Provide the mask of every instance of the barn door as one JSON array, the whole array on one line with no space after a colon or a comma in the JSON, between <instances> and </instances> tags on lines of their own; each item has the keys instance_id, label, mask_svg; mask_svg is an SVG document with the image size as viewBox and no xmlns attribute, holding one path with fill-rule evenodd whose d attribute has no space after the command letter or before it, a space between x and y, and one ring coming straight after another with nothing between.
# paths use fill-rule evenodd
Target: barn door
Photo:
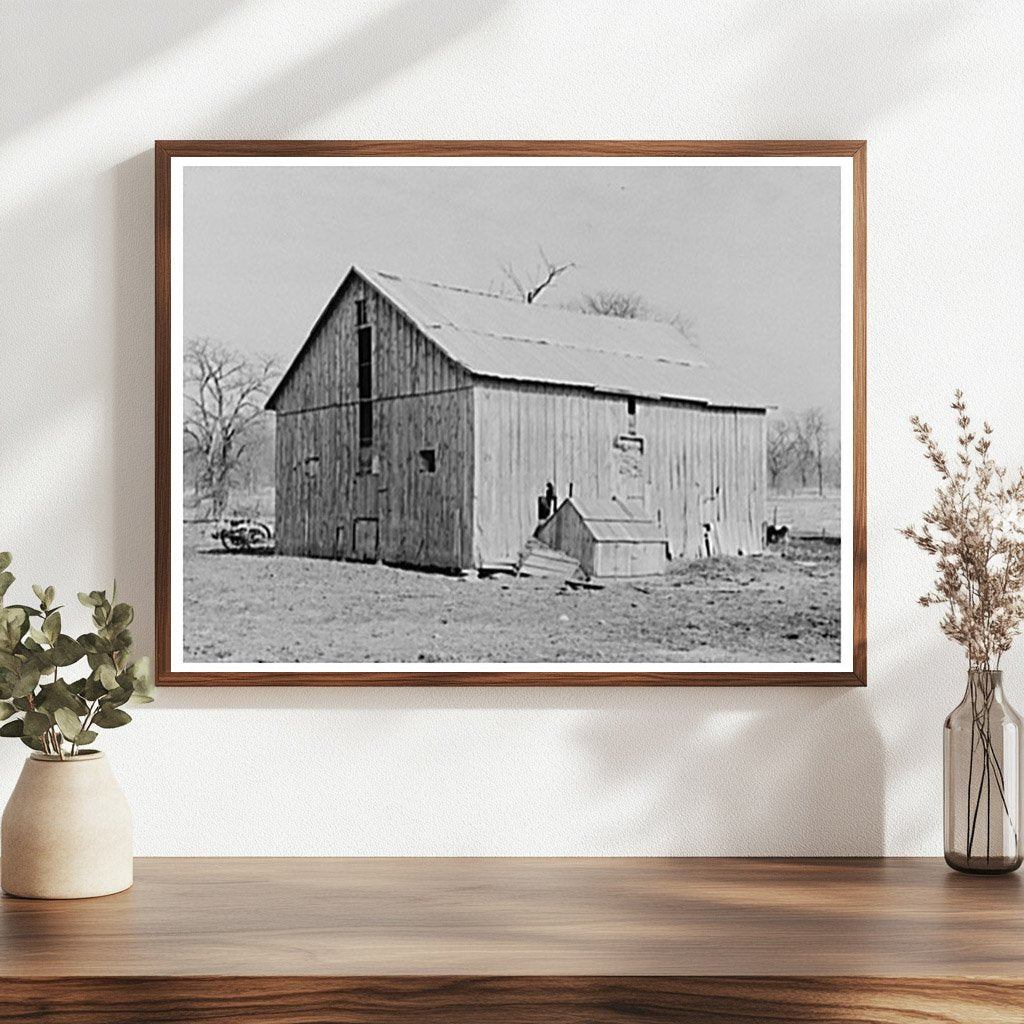
<instances>
[{"instance_id":1,"label":"barn door","mask_svg":"<svg viewBox=\"0 0 1024 1024\"><path fill-rule=\"evenodd\" d=\"M320 508L320 461L319 456L313 455L305 458L300 467L301 472L300 481L301 551L303 555L314 555L318 553L316 549L317 537L315 528Z\"/></svg>"},{"instance_id":2,"label":"barn door","mask_svg":"<svg viewBox=\"0 0 1024 1024\"><path fill-rule=\"evenodd\" d=\"M371 562L378 562L380 555L380 540L379 519L380 497L379 489L380 477L379 473L365 473L356 477L353 516L353 555L356 560Z\"/></svg>"},{"instance_id":3,"label":"barn door","mask_svg":"<svg viewBox=\"0 0 1024 1024\"><path fill-rule=\"evenodd\" d=\"M617 466L617 490L615 496L621 499L644 507L646 503L646 473L644 447L644 438L633 435L621 435L615 441L615 459Z\"/></svg>"},{"instance_id":4,"label":"barn door","mask_svg":"<svg viewBox=\"0 0 1024 1024\"><path fill-rule=\"evenodd\" d=\"M353 549L355 560L369 562L377 562L379 555L379 520L375 518L359 518L354 521Z\"/></svg>"}]
</instances>

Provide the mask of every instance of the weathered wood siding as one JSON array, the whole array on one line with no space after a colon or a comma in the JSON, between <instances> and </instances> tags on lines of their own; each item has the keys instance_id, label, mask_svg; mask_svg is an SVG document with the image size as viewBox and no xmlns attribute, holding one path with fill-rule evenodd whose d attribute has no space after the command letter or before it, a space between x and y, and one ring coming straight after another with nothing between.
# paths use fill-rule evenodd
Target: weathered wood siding
<instances>
[{"instance_id":1,"label":"weathered wood siding","mask_svg":"<svg viewBox=\"0 0 1024 1024\"><path fill-rule=\"evenodd\" d=\"M472 541L471 521L473 464L472 393L467 375L407 320L388 300L354 274L277 397L276 504L277 551L286 554L333 558L363 558L423 566L456 567L470 564ZM358 428L358 386L356 301L367 301L367 319L373 330L373 445L360 451ZM428 472L422 451L434 451L435 472Z\"/></svg>"},{"instance_id":2,"label":"weathered wood siding","mask_svg":"<svg viewBox=\"0 0 1024 1024\"><path fill-rule=\"evenodd\" d=\"M630 421L627 397L601 395L575 388L498 381L477 383L474 406L475 460L474 554L476 565L512 561L537 526L537 500L550 480L562 500L571 493L579 497L642 499L652 520L664 528L673 557L699 557L706 553L704 523L712 523L716 551L727 554L761 550L765 495L765 416L763 412L706 407L686 402L635 399L635 430L644 447L638 459L635 442L628 440Z\"/></svg>"},{"instance_id":3,"label":"weathered wood siding","mask_svg":"<svg viewBox=\"0 0 1024 1024\"><path fill-rule=\"evenodd\" d=\"M548 520L539 531L538 538L546 544L575 558L587 575L599 577L620 577L656 575L664 572L666 567L665 541L643 540L598 540L572 503L563 503L555 516Z\"/></svg>"}]
</instances>

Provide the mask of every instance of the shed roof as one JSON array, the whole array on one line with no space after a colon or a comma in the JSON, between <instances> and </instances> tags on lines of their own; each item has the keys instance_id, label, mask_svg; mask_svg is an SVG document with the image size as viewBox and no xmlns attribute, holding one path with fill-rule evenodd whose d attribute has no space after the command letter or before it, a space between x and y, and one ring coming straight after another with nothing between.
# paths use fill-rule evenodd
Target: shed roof
<instances>
[{"instance_id":1,"label":"shed roof","mask_svg":"<svg viewBox=\"0 0 1024 1024\"><path fill-rule=\"evenodd\" d=\"M567 505L575 509L580 516L586 528L597 541L610 541L636 543L658 542L665 543L666 538L662 531L653 523L639 507L617 498L607 499L589 498L585 500L570 496L559 507L559 512Z\"/></svg>"},{"instance_id":2,"label":"shed roof","mask_svg":"<svg viewBox=\"0 0 1024 1024\"><path fill-rule=\"evenodd\" d=\"M583 498L572 496L566 498L562 504L569 504L577 510L582 518L589 521L621 522L638 521L646 521L648 517L640 506L621 498Z\"/></svg>"},{"instance_id":3,"label":"shed roof","mask_svg":"<svg viewBox=\"0 0 1024 1024\"><path fill-rule=\"evenodd\" d=\"M474 375L516 381L564 385L635 396L686 400L727 407L764 409L770 406L762 397L694 354L674 327L663 322L592 315L379 272L367 272L353 266L312 329L309 337L266 404L272 408L279 391L332 311L352 274L358 274L386 297L454 361Z\"/></svg>"}]
</instances>

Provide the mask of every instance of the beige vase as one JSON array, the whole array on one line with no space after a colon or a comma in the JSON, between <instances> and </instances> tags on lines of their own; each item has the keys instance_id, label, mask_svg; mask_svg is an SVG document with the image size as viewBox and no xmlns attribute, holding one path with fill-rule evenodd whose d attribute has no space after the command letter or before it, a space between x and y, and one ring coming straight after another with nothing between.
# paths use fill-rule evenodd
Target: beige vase
<instances>
[{"instance_id":1,"label":"beige vase","mask_svg":"<svg viewBox=\"0 0 1024 1024\"><path fill-rule=\"evenodd\" d=\"M0 887L10 895L46 899L69 899L107 895L130 888L133 878L132 825L129 806L103 752L90 751L62 761L54 756L34 752L25 763L0 823Z\"/></svg>"}]
</instances>

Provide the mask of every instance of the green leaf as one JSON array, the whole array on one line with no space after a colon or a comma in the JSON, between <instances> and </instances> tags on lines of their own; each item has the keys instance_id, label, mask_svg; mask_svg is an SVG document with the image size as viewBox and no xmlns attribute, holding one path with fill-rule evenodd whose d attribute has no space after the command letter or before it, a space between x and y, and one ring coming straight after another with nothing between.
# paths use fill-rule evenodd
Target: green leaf
<instances>
[{"instance_id":1,"label":"green leaf","mask_svg":"<svg viewBox=\"0 0 1024 1024\"><path fill-rule=\"evenodd\" d=\"M155 695L155 686L151 675L150 660L147 656L138 659L127 670L132 682L134 693L134 699L136 703L151 703Z\"/></svg>"},{"instance_id":2,"label":"green leaf","mask_svg":"<svg viewBox=\"0 0 1024 1024\"><path fill-rule=\"evenodd\" d=\"M130 625L134 617L134 612L131 605L125 603L121 603L114 606L111 615L109 624L115 628L120 629Z\"/></svg>"},{"instance_id":3,"label":"green leaf","mask_svg":"<svg viewBox=\"0 0 1024 1024\"><path fill-rule=\"evenodd\" d=\"M10 566L12 559L11 553L7 551L0 551L0 571L6 570Z\"/></svg>"},{"instance_id":4,"label":"green leaf","mask_svg":"<svg viewBox=\"0 0 1024 1024\"><path fill-rule=\"evenodd\" d=\"M33 693L39 683L40 675L40 669L38 665L25 663L22 668L18 681L13 688L12 693L12 697L21 698L27 697Z\"/></svg>"},{"instance_id":5,"label":"green leaf","mask_svg":"<svg viewBox=\"0 0 1024 1024\"><path fill-rule=\"evenodd\" d=\"M19 604L13 604L6 606L10 609L17 608L24 612L27 617L33 617L44 618L43 613L35 607Z\"/></svg>"},{"instance_id":6,"label":"green leaf","mask_svg":"<svg viewBox=\"0 0 1024 1024\"><path fill-rule=\"evenodd\" d=\"M0 610L0 648L8 652L12 652L27 630L28 617L23 609L13 606Z\"/></svg>"},{"instance_id":7,"label":"green leaf","mask_svg":"<svg viewBox=\"0 0 1024 1024\"><path fill-rule=\"evenodd\" d=\"M25 714L23 728L24 735L31 737L40 737L48 731L52 724L49 715L36 711L30 711Z\"/></svg>"},{"instance_id":8,"label":"green leaf","mask_svg":"<svg viewBox=\"0 0 1024 1024\"><path fill-rule=\"evenodd\" d=\"M17 709L12 704L7 701L0 701L0 721L3 721L9 718L16 713Z\"/></svg>"},{"instance_id":9,"label":"green leaf","mask_svg":"<svg viewBox=\"0 0 1024 1024\"><path fill-rule=\"evenodd\" d=\"M96 731L89 730L81 731L75 741L79 746L93 742L97 738L98 734Z\"/></svg>"},{"instance_id":10,"label":"green leaf","mask_svg":"<svg viewBox=\"0 0 1024 1024\"><path fill-rule=\"evenodd\" d=\"M118 631L114 640L114 645L118 651L126 655L131 651L133 644L133 636L131 632L127 627Z\"/></svg>"},{"instance_id":11,"label":"green leaf","mask_svg":"<svg viewBox=\"0 0 1024 1024\"><path fill-rule=\"evenodd\" d=\"M20 736L21 742L36 751L45 752L45 748L40 740L34 737L28 737L24 735ZM0 728L0 735L2 735L2 728Z\"/></svg>"},{"instance_id":12,"label":"green leaf","mask_svg":"<svg viewBox=\"0 0 1024 1024\"><path fill-rule=\"evenodd\" d=\"M101 728L108 729L116 728L127 724L132 721L131 716L120 708L104 705L100 709L95 716L92 723ZM0 734L2 734L2 727L0 727Z\"/></svg>"},{"instance_id":13,"label":"green leaf","mask_svg":"<svg viewBox=\"0 0 1024 1024\"><path fill-rule=\"evenodd\" d=\"M38 584L33 584L31 589L39 601L42 607L46 607L46 589Z\"/></svg>"},{"instance_id":14,"label":"green leaf","mask_svg":"<svg viewBox=\"0 0 1024 1024\"><path fill-rule=\"evenodd\" d=\"M78 643L90 654L100 654L109 655L112 649L108 640L93 633L82 634L78 639ZM92 668L96 667L90 658L90 665Z\"/></svg>"},{"instance_id":15,"label":"green leaf","mask_svg":"<svg viewBox=\"0 0 1024 1024\"><path fill-rule=\"evenodd\" d=\"M102 663L96 671L96 676L106 690L111 691L117 689L119 684L117 680L116 673L112 665Z\"/></svg>"},{"instance_id":16,"label":"green leaf","mask_svg":"<svg viewBox=\"0 0 1024 1024\"><path fill-rule=\"evenodd\" d=\"M88 711L88 705L77 695L73 691L63 679L58 679L51 683L41 686L36 703L37 709L54 712L60 707L68 710L82 718Z\"/></svg>"},{"instance_id":17,"label":"green leaf","mask_svg":"<svg viewBox=\"0 0 1024 1024\"><path fill-rule=\"evenodd\" d=\"M52 586L47 586L45 592L44 591L45 604L47 608L51 608L55 599L55 588Z\"/></svg>"},{"instance_id":18,"label":"green leaf","mask_svg":"<svg viewBox=\"0 0 1024 1024\"><path fill-rule=\"evenodd\" d=\"M106 693L102 703L106 706L118 707L129 702L134 692L131 685L130 681L126 681L126 685L120 685L115 689Z\"/></svg>"},{"instance_id":19,"label":"green leaf","mask_svg":"<svg viewBox=\"0 0 1024 1024\"><path fill-rule=\"evenodd\" d=\"M99 603L95 592L88 594L81 592L79 592L77 596L80 603L87 607L94 607Z\"/></svg>"},{"instance_id":20,"label":"green leaf","mask_svg":"<svg viewBox=\"0 0 1024 1024\"><path fill-rule=\"evenodd\" d=\"M40 630L32 626L29 631L29 635L34 642L39 645L49 644L51 642L48 636Z\"/></svg>"},{"instance_id":21,"label":"green leaf","mask_svg":"<svg viewBox=\"0 0 1024 1024\"><path fill-rule=\"evenodd\" d=\"M10 572L4 571L0 571L0 599L2 599L13 582L14 582L15 578Z\"/></svg>"},{"instance_id":22,"label":"green leaf","mask_svg":"<svg viewBox=\"0 0 1024 1024\"><path fill-rule=\"evenodd\" d=\"M24 721L19 718L7 722L0 727L0 737L20 737L24 735Z\"/></svg>"},{"instance_id":23,"label":"green leaf","mask_svg":"<svg viewBox=\"0 0 1024 1024\"><path fill-rule=\"evenodd\" d=\"M91 675L85 682L85 686L82 695L87 701L94 701L106 695L108 692L99 680L95 675Z\"/></svg>"},{"instance_id":24,"label":"green leaf","mask_svg":"<svg viewBox=\"0 0 1024 1024\"><path fill-rule=\"evenodd\" d=\"M50 654L51 660L55 666L62 667L73 665L85 657L86 651L78 642L68 635L61 634L57 639Z\"/></svg>"},{"instance_id":25,"label":"green leaf","mask_svg":"<svg viewBox=\"0 0 1024 1024\"><path fill-rule=\"evenodd\" d=\"M61 632L61 618L59 612L53 611L45 618L41 628L47 639L51 644L55 643Z\"/></svg>"},{"instance_id":26,"label":"green leaf","mask_svg":"<svg viewBox=\"0 0 1024 1024\"><path fill-rule=\"evenodd\" d=\"M61 707L55 710L54 715L56 723L64 737L72 742L79 742L79 736L82 731L82 722L76 714L67 708Z\"/></svg>"}]
</instances>

